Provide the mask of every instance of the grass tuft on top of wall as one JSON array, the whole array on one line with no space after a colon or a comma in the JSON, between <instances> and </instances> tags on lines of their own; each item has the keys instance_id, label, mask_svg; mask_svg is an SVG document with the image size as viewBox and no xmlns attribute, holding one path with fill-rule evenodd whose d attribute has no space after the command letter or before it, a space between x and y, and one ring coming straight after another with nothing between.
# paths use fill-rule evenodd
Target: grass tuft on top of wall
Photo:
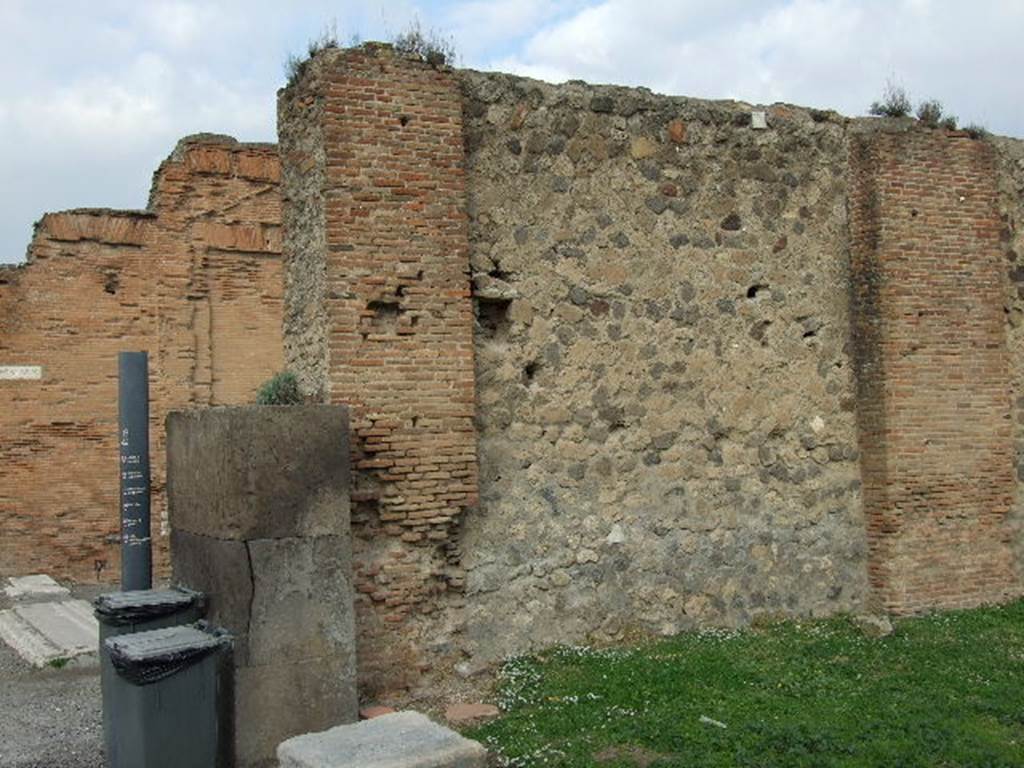
<instances>
[{"instance_id":1,"label":"grass tuft on top of wall","mask_svg":"<svg viewBox=\"0 0 1024 768\"><path fill-rule=\"evenodd\" d=\"M813 622L783 622L758 629L696 632L634 648L597 650L562 646L539 655L510 658L501 669L499 697L505 716L468 733L499 754L501 765L627 768L657 768L703 766L908 766L1024 766L1024 602L900 621L893 636L869 639L847 617Z\"/></svg>"}]
</instances>

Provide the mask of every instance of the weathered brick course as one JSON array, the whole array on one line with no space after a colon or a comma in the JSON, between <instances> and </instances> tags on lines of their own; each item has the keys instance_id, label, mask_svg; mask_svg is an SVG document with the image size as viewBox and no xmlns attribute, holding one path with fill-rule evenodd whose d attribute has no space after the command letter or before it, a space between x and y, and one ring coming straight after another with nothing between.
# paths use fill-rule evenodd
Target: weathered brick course
<instances>
[{"instance_id":1,"label":"weathered brick course","mask_svg":"<svg viewBox=\"0 0 1024 768\"><path fill-rule=\"evenodd\" d=\"M285 195L299 207L323 200L323 213L307 226L319 227L326 292L317 313L327 318L325 381L303 364L302 338L289 337L288 356L308 391L352 406L353 464L356 473L353 514L357 590L360 594L360 661L363 677L381 685L393 684L415 670L395 668L396 647L404 644L403 632L385 627L410 625L416 615L432 611L450 594L460 592L456 535L461 517L478 504L474 418L473 314L470 296L461 99L454 73L399 57L386 48L369 47L320 57L305 81L283 93L280 111L282 151L287 158L317 155L323 164L311 189L306 175L285 176ZM307 119L304 104L318 103L317 126L302 134L289 121ZM286 258L311 258L294 242L289 250L290 229L285 236ZM308 296L290 296L289 303L308 301ZM316 133L314 147L308 144L310 130Z\"/></svg>"},{"instance_id":2,"label":"weathered brick course","mask_svg":"<svg viewBox=\"0 0 1024 768\"><path fill-rule=\"evenodd\" d=\"M1017 490L1010 405L1011 394L1004 314L1005 274L1001 242L1003 229L997 205L997 170L992 146L961 134L936 131L868 130L852 138L850 218L859 391L859 426L870 553L869 574L876 606L891 613L911 613L930 608L960 608L1004 599L1020 590L1007 516Z\"/></svg>"}]
</instances>

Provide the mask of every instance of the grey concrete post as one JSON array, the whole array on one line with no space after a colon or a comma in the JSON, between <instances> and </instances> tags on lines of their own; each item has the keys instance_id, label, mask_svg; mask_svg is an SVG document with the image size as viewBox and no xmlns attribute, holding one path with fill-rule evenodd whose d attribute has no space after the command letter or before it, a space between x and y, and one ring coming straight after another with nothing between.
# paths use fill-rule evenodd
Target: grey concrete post
<instances>
[{"instance_id":1,"label":"grey concrete post","mask_svg":"<svg viewBox=\"0 0 1024 768\"><path fill-rule=\"evenodd\" d=\"M120 352L118 358L119 380L119 457L121 533L121 590L143 590L151 588L152 572L150 504L149 412L148 361L147 352Z\"/></svg>"}]
</instances>

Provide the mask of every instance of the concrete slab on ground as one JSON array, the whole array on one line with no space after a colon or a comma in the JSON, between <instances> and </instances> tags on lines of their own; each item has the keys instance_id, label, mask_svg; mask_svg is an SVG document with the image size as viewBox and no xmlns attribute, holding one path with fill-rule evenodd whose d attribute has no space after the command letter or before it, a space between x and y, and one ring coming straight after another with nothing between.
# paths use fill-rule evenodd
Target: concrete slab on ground
<instances>
[{"instance_id":1,"label":"concrete slab on ground","mask_svg":"<svg viewBox=\"0 0 1024 768\"><path fill-rule=\"evenodd\" d=\"M80 663L88 663L90 657L94 660L97 654L99 629L90 604L83 600L67 600L56 602L17 604L10 610L0 611L0 638L15 650L22 659L38 667L59 659L78 659Z\"/></svg>"},{"instance_id":2,"label":"concrete slab on ground","mask_svg":"<svg viewBox=\"0 0 1024 768\"><path fill-rule=\"evenodd\" d=\"M4 589L6 596L12 600L21 601L21 600L38 601L52 599L65 599L70 597L70 591L45 574L36 574L19 577L11 577L7 579L7 584Z\"/></svg>"},{"instance_id":3,"label":"concrete slab on ground","mask_svg":"<svg viewBox=\"0 0 1024 768\"><path fill-rule=\"evenodd\" d=\"M434 722L418 712L406 711L381 716L350 725L339 726L323 732L307 734L289 739L279 745L277 752L280 768L482 768L486 765L487 751L482 745Z\"/></svg>"}]
</instances>

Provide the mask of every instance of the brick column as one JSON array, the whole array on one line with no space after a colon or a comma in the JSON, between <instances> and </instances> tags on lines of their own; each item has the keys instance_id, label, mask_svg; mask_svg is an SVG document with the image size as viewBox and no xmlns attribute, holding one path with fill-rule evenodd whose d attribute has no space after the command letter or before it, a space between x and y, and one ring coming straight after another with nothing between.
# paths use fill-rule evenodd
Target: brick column
<instances>
[{"instance_id":1,"label":"brick column","mask_svg":"<svg viewBox=\"0 0 1024 768\"><path fill-rule=\"evenodd\" d=\"M326 51L310 62L300 82L281 92L279 120L285 184L286 354L306 390L352 407L354 481L353 514L362 678L371 689L401 684L403 677L423 664L414 617L434 611L462 586L456 537L460 516L478 503L476 441L474 424L473 311L470 297L461 97L453 75L374 44L355 49Z\"/></svg>"},{"instance_id":2,"label":"brick column","mask_svg":"<svg viewBox=\"0 0 1024 768\"><path fill-rule=\"evenodd\" d=\"M1019 591L1006 520L1015 488L1013 443L1010 416L1011 388L1003 317L1004 273L1001 257L996 174L992 149L987 143L944 131L865 132L852 136L850 213L859 422L870 552L869 575L877 608L899 614L934 608L966 607L999 600Z\"/></svg>"}]
</instances>

